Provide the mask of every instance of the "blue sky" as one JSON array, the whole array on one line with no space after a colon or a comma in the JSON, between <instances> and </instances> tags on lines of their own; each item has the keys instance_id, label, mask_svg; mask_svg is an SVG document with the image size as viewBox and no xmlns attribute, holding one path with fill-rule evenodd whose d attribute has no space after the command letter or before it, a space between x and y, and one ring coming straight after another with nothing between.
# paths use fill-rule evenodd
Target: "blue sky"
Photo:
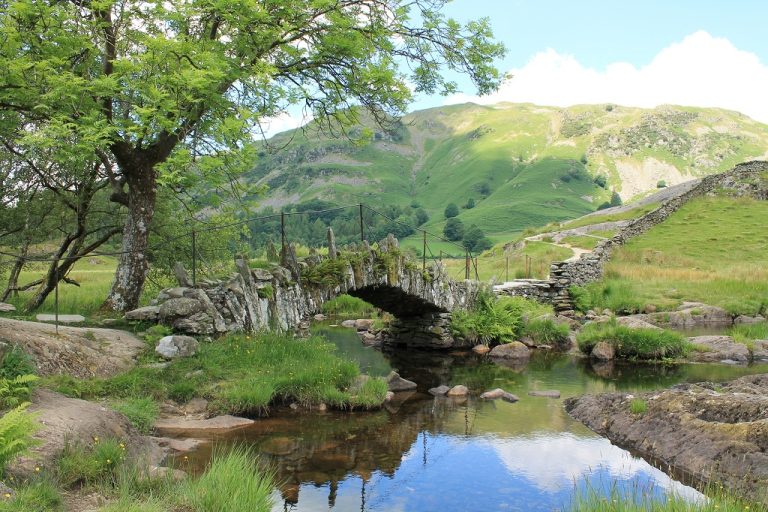
<instances>
[{"instance_id":1,"label":"blue sky","mask_svg":"<svg viewBox=\"0 0 768 512\"><path fill-rule=\"evenodd\" d=\"M513 74L514 78L489 97L477 97L466 77L453 77L464 93L447 98L439 96L415 98L412 110L468 101L489 104L504 101L556 106L593 103L609 103L650 108L663 104L724 108L741 112L763 123L768 123L768 35L765 24L768 19L768 0L615 0L611 1L585 0L454 0L445 7L445 15L462 21L488 16L497 39L505 43L509 54L497 64L500 70ZM293 112L274 121L270 134L302 124L302 119Z\"/></svg>"},{"instance_id":2,"label":"blue sky","mask_svg":"<svg viewBox=\"0 0 768 512\"><path fill-rule=\"evenodd\" d=\"M545 95L515 94L514 89L483 102L550 100L546 103L566 106L571 102L612 102L650 107L654 103L686 103L695 106L719 106L744 112L764 122L768 122L768 101L755 86L748 93L735 87L724 78L738 74L741 80L757 81L768 91L768 36L764 27L768 16L768 2L755 0L711 1L670 0L614 1L453 0L444 10L447 15L463 21L480 17L490 17L495 36L507 45L508 55L499 64L500 69L513 72L532 89L538 89L537 80L549 84L555 81L562 82L562 97L555 90ZM672 82L685 84L677 94L645 93L636 98L629 92L614 98L610 89L625 88L628 81L662 89L665 75ZM575 63L583 75L598 75L584 78L580 85L594 94L583 94L585 101L578 101L580 95L567 90L577 74L573 72ZM446 99L437 97L421 97L414 104L414 109L444 104ZM472 100L472 87L465 79L459 78L462 89L470 96L459 96L447 102ZM683 93L684 89L702 89L693 98ZM766 106L745 112L751 101ZM666 56L665 65L653 65L660 55ZM742 95L742 101L733 101L737 95ZM616 64L629 64L633 70ZM675 67L682 68L678 73L672 72ZM617 67L629 72L623 75ZM539 66L529 66L535 60ZM614 73L606 73L612 66Z\"/></svg>"}]
</instances>

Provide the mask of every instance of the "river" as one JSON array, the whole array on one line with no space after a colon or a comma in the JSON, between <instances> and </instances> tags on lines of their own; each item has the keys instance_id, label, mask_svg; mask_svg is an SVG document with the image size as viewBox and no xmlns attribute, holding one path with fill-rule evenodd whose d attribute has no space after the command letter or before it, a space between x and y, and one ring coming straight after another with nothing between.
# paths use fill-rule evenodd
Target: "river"
<instances>
[{"instance_id":1,"label":"river","mask_svg":"<svg viewBox=\"0 0 768 512\"><path fill-rule=\"evenodd\" d=\"M669 489L696 500L698 492L590 431L563 411L562 398L590 393L660 389L682 382L721 381L752 373L768 372L768 367L699 364L669 365L608 365L593 367L586 361L570 355L537 353L525 367L504 367L470 353L443 354L402 351L390 355L362 345L355 331L320 325L313 329L335 343L343 354L358 361L364 374L385 375L392 369L418 384L417 392L399 394L384 410L367 413L279 409L250 427L218 441L218 445L248 445L277 472L276 510L307 511L540 511L567 510L575 494L588 487L607 494L612 487L647 493L662 493ZM425 391L440 384L468 386L475 395L498 386L520 397L519 403L434 398ZM208 444L182 462L182 469L194 471L204 466L215 447ZM560 390L562 399L527 396L530 390Z\"/></svg>"}]
</instances>

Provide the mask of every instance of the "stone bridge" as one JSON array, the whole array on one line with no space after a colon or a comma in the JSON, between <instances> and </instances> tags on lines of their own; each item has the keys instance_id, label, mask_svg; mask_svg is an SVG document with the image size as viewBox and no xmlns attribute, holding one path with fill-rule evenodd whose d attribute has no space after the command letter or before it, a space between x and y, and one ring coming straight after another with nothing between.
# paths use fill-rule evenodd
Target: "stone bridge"
<instances>
[{"instance_id":1,"label":"stone bridge","mask_svg":"<svg viewBox=\"0 0 768 512\"><path fill-rule=\"evenodd\" d=\"M337 251L330 229L328 257L314 255L298 260L291 246L286 246L280 254L281 263L268 269L252 268L242 259L236 261L237 272L225 279L201 281L194 287L185 272L177 266L178 287L162 290L152 305L126 313L128 320L153 320L172 327L175 332L197 335L215 335L231 332L253 332L271 329L287 331L302 328L313 315L321 312L324 303L342 294L358 297L397 317L391 328L398 343L425 348L449 348L455 345L449 327L451 310L471 308L482 285L475 281L453 281L441 263L437 262L423 269L421 263L411 260L400 250L398 242L392 235L371 247L366 241L351 249Z\"/></svg>"}]
</instances>

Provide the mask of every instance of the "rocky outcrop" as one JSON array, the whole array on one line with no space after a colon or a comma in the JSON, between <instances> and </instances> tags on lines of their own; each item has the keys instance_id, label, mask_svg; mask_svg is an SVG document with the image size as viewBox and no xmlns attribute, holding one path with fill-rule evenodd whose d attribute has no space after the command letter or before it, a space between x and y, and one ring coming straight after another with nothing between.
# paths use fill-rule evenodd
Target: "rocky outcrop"
<instances>
[{"instance_id":1,"label":"rocky outcrop","mask_svg":"<svg viewBox=\"0 0 768 512\"><path fill-rule=\"evenodd\" d=\"M570 398L565 401L565 406L570 415L613 442L656 462L683 472L704 482L721 483L733 493L754 501L768 502L765 490L768 486L768 373L740 378L723 385L708 383L679 385L665 391L644 393L635 396L624 393L613 393ZM643 400L648 405L645 413L633 414L630 409L631 400Z\"/></svg>"},{"instance_id":2,"label":"rocky outcrop","mask_svg":"<svg viewBox=\"0 0 768 512\"><path fill-rule=\"evenodd\" d=\"M729 336L698 336L688 338L689 342L693 344L694 348L689 355L689 359L696 362L723 362L745 364L749 363L752 358L749 349L746 345L736 342Z\"/></svg>"},{"instance_id":3,"label":"rocky outcrop","mask_svg":"<svg viewBox=\"0 0 768 512\"><path fill-rule=\"evenodd\" d=\"M440 262L424 270L407 259L400 250L397 240L390 235L373 250L365 243L356 248L338 252L335 258L322 258L315 254L303 260L296 260L294 251L286 247L282 252L283 267L276 265L269 269L250 269L242 259L236 262L237 271L225 280L200 282L196 288L182 286L163 290L151 306L156 307L158 321L173 328L175 332L196 335L214 335L229 332L252 332L266 329L293 330L320 311L323 303L344 293L359 297L392 314L400 321L392 326L400 340L409 338L414 345L426 348L452 348L455 343L448 327L451 310L471 308L482 285L473 281L455 282L448 275ZM152 319L155 309L142 308L128 313L125 318Z\"/></svg>"}]
</instances>

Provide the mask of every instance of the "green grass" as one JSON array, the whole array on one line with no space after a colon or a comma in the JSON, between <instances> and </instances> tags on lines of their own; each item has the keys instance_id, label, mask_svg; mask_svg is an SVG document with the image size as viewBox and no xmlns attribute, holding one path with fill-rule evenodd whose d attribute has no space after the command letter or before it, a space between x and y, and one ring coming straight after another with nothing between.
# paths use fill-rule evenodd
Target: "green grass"
<instances>
[{"instance_id":1,"label":"green grass","mask_svg":"<svg viewBox=\"0 0 768 512\"><path fill-rule=\"evenodd\" d=\"M683 300L702 302L722 307L732 314L754 315L765 312L768 305L768 252L764 249L768 243L768 232L764 228L764 219L768 218L768 202L749 199L717 196L696 199L686 204L666 221L614 251L605 271L606 279L592 290L597 296L608 288L619 288L628 305L653 304L661 308L673 308Z\"/></svg>"},{"instance_id":2,"label":"green grass","mask_svg":"<svg viewBox=\"0 0 768 512\"><path fill-rule=\"evenodd\" d=\"M577 310L584 312L591 310L600 312L607 309L619 314L633 314L641 311L645 303L638 298L632 285L625 281L614 279L606 279L581 287L572 287L570 292Z\"/></svg>"},{"instance_id":3,"label":"green grass","mask_svg":"<svg viewBox=\"0 0 768 512\"><path fill-rule=\"evenodd\" d=\"M159 412L159 408L157 402L151 398L147 397L134 397L119 401L113 404L113 408L127 417L133 426L143 434L147 434L151 432L155 421Z\"/></svg>"},{"instance_id":4,"label":"green grass","mask_svg":"<svg viewBox=\"0 0 768 512\"><path fill-rule=\"evenodd\" d=\"M521 336L525 336L531 338L537 345L541 344L557 346L563 346L568 342L569 329L566 324L558 324L551 318L535 318L526 322L521 329Z\"/></svg>"},{"instance_id":5,"label":"green grass","mask_svg":"<svg viewBox=\"0 0 768 512\"><path fill-rule=\"evenodd\" d=\"M754 342L756 340L768 340L768 322L762 322L754 324L744 324L735 326L729 330L728 334L733 337L735 341L747 344Z\"/></svg>"},{"instance_id":6,"label":"green grass","mask_svg":"<svg viewBox=\"0 0 768 512\"><path fill-rule=\"evenodd\" d=\"M67 488L76 485L92 485L98 483L110 483L114 482L125 458L126 452L125 444L117 439L101 439L94 437L92 444L88 446L67 444L56 462L56 477L58 482Z\"/></svg>"},{"instance_id":7,"label":"green grass","mask_svg":"<svg viewBox=\"0 0 768 512\"><path fill-rule=\"evenodd\" d=\"M643 399L637 398L633 398L630 403L630 412L633 414L639 415L643 414L647 412L648 406L647 402Z\"/></svg>"},{"instance_id":8,"label":"green grass","mask_svg":"<svg viewBox=\"0 0 768 512\"><path fill-rule=\"evenodd\" d=\"M61 509L62 501L61 495L56 483L53 479L47 478L42 478L19 486L15 486L15 495L10 498L6 498L0 495L0 512L48 512Z\"/></svg>"},{"instance_id":9,"label":"green grass","mask_svg":"<svg viewBox=\"0 0 768 512\"><path fill-rule=\"evenodd\" d=\"M266 333L252 336L231 335L212 343L202 343L199 352L193 357L175 361L165 369L138 367L110 379L79 380L64 376L51 377L47 379L49 385L68 395L85 398L121 398L150 397L158 401L170 398L182 402L196 396L201 396L210 400L214 411L222 413L257 415L265 412L271 404L296 401L308 405L322 402L338 408L361 407L365 408L381 404L387 390L377 389L378 404L374 404L373 393L361 404L347 390L359 372L356 364L336 355L334 345L317 336L298 340L283 334Z\"/></svg>"},{"instance_id":10,"label":"green grass","mask_svg":"<svg viewBox=\"0 0 768 512\"><path fill-rule=\"evenodd\" d=\"M508 274L510 280L518 278L527 278L542 279L548 276L551 263L569 258L574 254L570 249L560 247L544 242L534 242L527 243L522 249L505 251L502 244L498 245L479 256L477 262L477 269L480 281L494 280L498 282L505 282ZM451 277L464 279L465 259L448 259L443 261ZM473 264L470 273L471 278L475 279L475 268ZM509 258L509 271L507 274L507 258ZM526 266L526 257L530 263ZM526 271L530 267L530 272Z\"/></svg>"},{"instance_id":11,"label":"green grass","mask_svg":"<svg viewBox=\"0 0 768 512\"><path fill-rule=\"evenodd\" d=\"M370 317L375 315L376 311L375 307L361 299L344 294L337 297L323 304L322 309L323 313L330 315L341 317L357 317L355 318Z\"/></svg>"},{"instance_id":12,"label":"green grass","mask_svg":"<svg viewBox=\"0 0 768 512\"><path fill-rule=\"evenodd\" d=\"M578 491L571 506L564 510L571 512L768 512L768 507L762 504L749 502L743 499L737 491L719 486L711 486L704 490L705 500L690 501L672 492L666 492L661 495L656 493L651 489L641 489L635 488L629 491L623 491L614 486L606 493L597 490L589 486L584 490Z\"/></svg>"},{"instance_id":13,"label":"green grass","mask_svg":"<svg viewBox=\"0 0 768 512\"><path fill-rule=\"evenodd\" d=\"M595 345L601 342L607 342L613 346L617 357L621 358L647 360L654 360L672 358L684 356L691 348L685 337L675 332L658 329L633 329L617 324L614 319L608 322L586 324L577 335L578 348L584 353L589 354Z\"/></svg>"}]
</instances>

